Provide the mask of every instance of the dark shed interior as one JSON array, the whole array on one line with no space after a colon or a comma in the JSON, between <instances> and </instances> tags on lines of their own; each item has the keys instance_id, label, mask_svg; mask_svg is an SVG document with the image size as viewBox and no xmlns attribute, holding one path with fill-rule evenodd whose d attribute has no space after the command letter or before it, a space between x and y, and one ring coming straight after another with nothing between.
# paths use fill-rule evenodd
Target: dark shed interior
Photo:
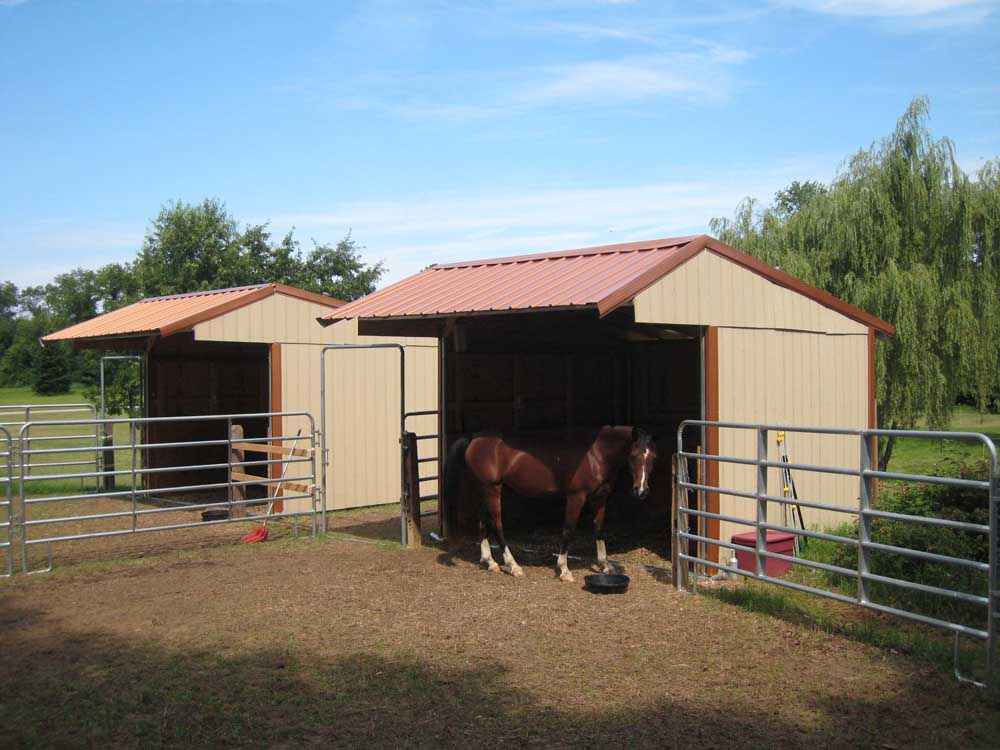
<instances>
[{"instance_id":1,"label":"dark shed interior","mask_svg":"<svg viewBox=\"0 0 1000 750\"><path fill-rule=\"evenodd\" d=\"M443 375L444 432L447 443L483 430L524 431L594 428L609 424L638 426L657 436L658 457L649 498L641 502L632 496L628 482L620 482L607 507L609 540L613 527L633 539L666 536L669 527L671 457L675 450L676 430L681 420L701 417L701 329L635 323L632 308L627 306L601 319L593 309L479 315L443 320L362 321L362 331L444 336ZM565 505L521 498L504 490L504 525L512 533L538 528L559 529ZM463 532L472 532L477 524L475 509L464 508L459 516Z\"/></svg>"},{"instance_id":2,"label":"dark shed interior","mask_svg":"<svg viewBox=\"0 0 1000 750\"><path fill-rule=\"evenodd\" d=\"M148 354L148 417L159 417L263 413L269 411L269 346L264 344L197 341L187 332L157 340ZM186 442L227 438L227 420L191 420L148 424L147 443ZM147 451L144 464L149 468L179 467L212 463L227 463L228 447L221 445L160 448ZM182 469L147 475L147 488L156 489L227 481L227 468L192 471ZM267 437L268 419L240 420L245 437ZM264 467L249 467L245 473L265 475ZM261 488L251 487L250 497Z\"/></svg>"}]
</instances>

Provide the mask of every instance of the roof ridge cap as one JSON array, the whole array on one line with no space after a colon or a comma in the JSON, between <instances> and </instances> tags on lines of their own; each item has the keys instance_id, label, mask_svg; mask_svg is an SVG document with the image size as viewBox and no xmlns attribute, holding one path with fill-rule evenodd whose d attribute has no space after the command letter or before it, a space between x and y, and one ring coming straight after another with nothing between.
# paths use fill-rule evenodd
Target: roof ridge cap
<instances>
[{"instance_id":1,"label":"roof ridge cap","mask_svg":"<svg viewBox=\"0 0 1000 750\"><path fill-rule=\"evenodd\" d=\"M200 296L204 296L265 288L269 286L274 286L274 282L267 282L258 284L242 285L233 287L171 294L144 298L138 301L138 303L143 303Z\"/></svg>"}]
</instances>

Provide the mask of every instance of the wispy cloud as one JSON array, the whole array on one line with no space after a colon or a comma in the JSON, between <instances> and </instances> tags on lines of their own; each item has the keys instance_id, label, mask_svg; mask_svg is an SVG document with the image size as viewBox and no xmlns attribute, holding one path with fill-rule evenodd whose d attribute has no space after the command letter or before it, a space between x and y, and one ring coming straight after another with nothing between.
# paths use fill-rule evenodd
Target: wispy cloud
<instances>
[{"instance_id":1,"label":"wispy cloud","mask_svg":"<svg viewBox=\"0 0 1000 750\"><path fill-rule=\"evenodd\" d=\"M446 81L410 78L403 92L399 90L399 79L376 97L368 85L366 94L339 93L331 98L341 107L378 109L406 117L447 121L485 120L517 116L548 107L577 104L598 107L619 105L625 102L670 98L691 98L723 99L730 94L735 84L734 70L752 57L745 50L719 45L705 45L691 51L663 52L646 55L594 59L502 71L460 74Z\"/></svg>"},{"instance_id":2,"label":"wispy cloud","mask_svg":"<svg viewBox=\"0 0 1000 750\"><path fill-rule=\"evenodd\" d=\"M923 29L968 26L973 25L985 19L997 8L996 0L779 0L782 4L818 13L848 17L877 19L904 23L911 28Z\"/></svg>"},{"instance_id":3,"label":"wispy cloud","mask_svg":"<svg viewBox=\"0 0 1000 750\"><path fill-rule=\"evenodd\" d=\"M11 7L20 5L25 4L31 0L0 0L0 7Z\"/></svg>"},{"instance_id":4,"label":"wispy cloud","mask_svg":"<svg viewBox=\"0 0 1000 750\"><path fill-rule=\"evenodd\" d=\"M725 172L706 178L702 169L694 180L678 174L675 180L648 184L524 191L442 194L387 201L359 201L344 204L330 211L270 216L276 234L295 226L297 237L325 242L336 241L350 230L366 248L365 257L385 260L389 269L388 282L398 280L432 263L585 246L707 231L710 218L729 215L747 194L766 201L793 179L830 179L835 160L817 159L754 168L733 166ZM250 221L264 221L269 217L253 217Z\"/></svg>"}]
</instances>

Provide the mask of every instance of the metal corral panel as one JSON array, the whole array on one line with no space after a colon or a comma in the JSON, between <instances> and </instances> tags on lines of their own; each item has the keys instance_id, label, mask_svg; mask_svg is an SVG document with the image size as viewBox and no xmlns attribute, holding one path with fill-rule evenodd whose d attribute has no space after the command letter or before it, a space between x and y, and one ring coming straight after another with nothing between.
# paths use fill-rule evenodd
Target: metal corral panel
<instances>
[{"instance_id":1,"label":"metal corral panel","mask_svg":"<svg viewBox=\"0 0 1000 750\"><path fill-rule=\"evenodd\" d=\"M328 509L343 509L398 501L400 489L399 404L399 359L396 350L367 350L327 352L327 408L330 460L327 482ZM229 341L256 341L281 344L282 411L307 411L315 416L318 428L321 421L320 394L320 352L323 344L404 344L406 355L408 411L437 409L437 341L433 339L359 336L357 320L344 321L325 328L315 320L330 308L304 300L276 295L196 326L196 338ZM437 430L436 417L421 417L410 420L407 428L422 434L434 434ZM418 441L419 457L426 458L436 456L436 440ZM290 436L306 424L288 420L281 431ZM423 477L437 474L435 462L420 464ZM437 494L437 482L422 482L422 495Z\"/></svg>"},{"instance_id":2,"label":"metal corral panel","mask_svg":"<svg viewBox=\"0 0 1000 750\"><path fill-rule=\"evenodd\" d=\"M828 335L805 332L753 329L720 328L718 332L718 392L720 421L854 428L868 427L868 335ZM856 468L860 449L858 437L787 434L790 462ZM856 508L860 484L855 477L801 472L793 474L800 499ZM719 429L719 455L757 458L755 432ZM721 464L719 472L720 487L752 491L756 488L755 467ZM806 528L828 528L854 519L849 515L803 508ZM753 501L720 495L720 513L753 518ZM769 495L781 495L779 469L772 469L768 476ZM748 528L722 522L720 538L726 540ZM775 434L768 435L769 458L777 461L780 456ZM771 503L772 520L781 521L779 504Z\"/></svg>"},{"instance_id":3,"label":"metal corral panel","mask_svg":"<svg viewBox=\"0 0 1000 750\"><path fill-rule=\"evenodd\" d=\"M639 322L791 329L833 333L867 334L866 326L795 291L772 282L763 276L706 250L688 261L635 297L635 320Z\"/></svg>"}]
</instances>

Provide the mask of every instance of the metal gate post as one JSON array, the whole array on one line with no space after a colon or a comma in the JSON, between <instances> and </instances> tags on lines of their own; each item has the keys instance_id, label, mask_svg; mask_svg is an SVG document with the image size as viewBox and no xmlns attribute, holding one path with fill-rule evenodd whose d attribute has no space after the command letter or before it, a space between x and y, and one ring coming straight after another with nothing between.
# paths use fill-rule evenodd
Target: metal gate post
<instances>
[{"instance_id":1,"label":"metal gate post","mask_svg":"<svg viewBox=\"0 0 1000 750\"><path fill-rule=\"evenodd\" d=\"M321 443L323 460L322 495L322 529L325 534L327 530L327 467L329 462L327 442L326 377L326 352L334 350L396 349L400 356L400 410L399 414L400 476L400 509L401 543L404 547L408 545L408 536L406 518L407 490L406 486L403 444L403 435L405 431L405 392L406 388L405 377L405 351L402 345L394 343L382 343L378 344L334 344L322 346L320 354Z\"/></svg>"},{"instance_id":2,"label":"metal gate post","mask_svg":"<svg viewBox=\"0 0 1000 750\"><path fill-rule=\"evenodd\" d=\"M766 573L766 559L761 553L767 550L767 531L765 527L767 520L767 484L768 430L762 427L757 430L758 443L757 447L756 498L756 540L755 559L756 575L763 578Z\"/></svg>"},{"instance_id":3,"label":"metal gate post","mask_svg":"<svg viewBox=\"0 0 1000 750\"><path fill-rule=\"evenodd\" d=\"M4 464L6 473L5 490L1 499L7 510L6 526L7 530L7 570L5 575L9 577L13 574L14 540L17 527L17 513L14 505L13 484L14 479L13 462L13 442L9 431L4 427L0 426L0 445L6 442L6 448Z\"/></svg>"},{"instance_id":4,"label":"metal gate post","mask_svg":"<svg viewBox=\"0 0 1000 750\"><path fill-rule=\"evenodd\" d=\"M1000 541L998 537L998 517L1000 498L997 459L995 446L991 443L992 451L990 469L989 514L990 535L988 557L989 565L988 584L987 663L986 684L993 682L997 665L998 633L998 623L1000 623L1000 581L998 581L998 557Z\"/></svg>"},{"instance_id":5,"label":"metal gate post","mask_svg":"<svg viewBox=\"0 0 1000 750\"><path fill-rule=\"evenodd\" d=\"M871 525L872 477L868 474L872 469L872 446L879 438L863 431L860 436L860 448L858 538L857 594L858 602L866 605L870 600L868 577L871 572L871 554L869 546L871 542Z\"/></svg>"}]
</instances>

